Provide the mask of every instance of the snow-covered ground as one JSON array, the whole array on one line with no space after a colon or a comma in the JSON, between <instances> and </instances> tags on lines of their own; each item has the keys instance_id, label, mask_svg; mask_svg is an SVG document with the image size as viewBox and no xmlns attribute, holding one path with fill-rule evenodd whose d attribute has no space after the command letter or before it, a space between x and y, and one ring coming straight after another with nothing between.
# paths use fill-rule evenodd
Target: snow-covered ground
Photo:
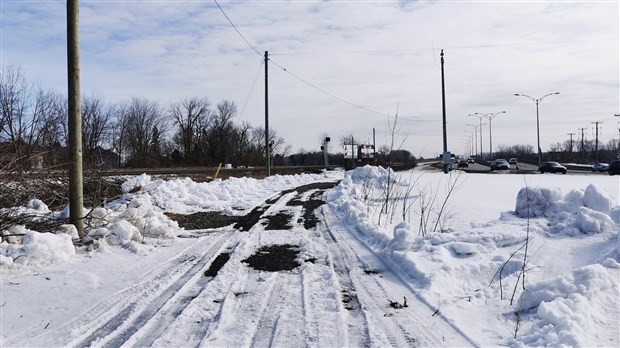
<instances>
[{"instance_id":1,"label":"snow-covered ground","mask_svg":"<svg viewBox=\"0 0 620 348\"><path fill-rule=\"evenodd\" d=\"M73 248L71 226L65 226L56 234L29 231L20 225L4 234L25 234L23 241L13 236L0 244L0 346L113 346L128 345L177 346L441 346L620 346L620 205L620 181L607 175L531 175L444 173L416 170L395 174L381 168L366 167L346 172L328 172L322 175L275 176L262 180L239 178L197 184L189 179L157 180L142 174L123 183L124 197L90 213L87 246ZM278 195L280 191L315 182L340 180L339 184L322 195L327 203L316 210L321 223L307 230L295 223L286 231L273 231L258 223L247 232L239 232L231 226L210 231L183 231L162 213L187 213L217 211L241 217L272 198L263 216L286 210L295 222L302 219L301 208L287 205L294 199L309 200L311 193ZM265 245L297 245L302 264L292 271L269 272L252 270L243 262ZM230 252L230 259L214 278L202 275L219 254ZM40 215L50 213L44 203L35 200L21 210Z\"/></svg>"}]
</instances>

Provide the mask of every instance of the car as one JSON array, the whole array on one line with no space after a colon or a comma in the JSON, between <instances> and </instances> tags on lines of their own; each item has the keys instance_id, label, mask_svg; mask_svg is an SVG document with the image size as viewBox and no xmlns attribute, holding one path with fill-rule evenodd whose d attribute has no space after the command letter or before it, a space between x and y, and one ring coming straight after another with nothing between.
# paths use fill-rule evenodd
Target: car
<instances>
[{"instance_id":1,"label":"car","mask_svg":"<svg viewBox=\"0 0 620 348\"><path fill-rule=\"evenodd\" d=\"M598 163L592 167L592 172L604 172L608 170L609 166L609 164L605 163Z\"/></svg>"},{"instance_id":2,"label":"car","mask_svg":"<svg viewBox=\"0 0 620 348\"><path fill-rule=\"evenodd\" d=\"M465 159L461 159L460 161L459 159L458 165L457 167L459 168L464 167L468 167L468 161Z\"/></svg>"},{"instance_id":3,"label":"car","mask_svg":"<svg viewBox=\"0 0 620 348\"><path fill-rule=\"evenodd\" d=\"M516 165L517 163L517 159L515 158L510 158L509 161L508 161L510 165Z\"/></svg>"},{"instance_id":4,"label":"car","mask_svg":"<svg viewBox=\"0 0 620 348\"><path fill-rule=\"evenodd\" d=\"M509 163L504 159L497 159L493 161L492 160L490 167L491 167L491 171L498 170L509 170L510 168Z\"/></svg>"},{"instance_id":5,"label":"car","mask_svg":"<svg viewBox=\"0 0 620 348\"><path fill-rule=\"evenodd\" d=\"M554 161L545 161L547 162L543 162L539 168L540 173L550 172L551 173L559 173L566 174L567 171L566 168L559 163Z\"/></svg>"},{"instance_id":6,"label":"car","mask_svg":"<svg viewBox=\"0 0 620 348\"><path fill-rule=\"evenodd\" d=\"M617 161L613 161L609 164L608 171L609 175L611 175L620 174L620 160L615 160Z\"/></svg>"},{"instance_id":7,"label":"car","mask_svg":"<svg viewBox=\"0 0 620 348\"><path fill-rule=\"evenodd\" d=\"M471 158L471 157L467 159L468 164L474 164L475 162L474 158Z\"/></svg>"}]
</instances>

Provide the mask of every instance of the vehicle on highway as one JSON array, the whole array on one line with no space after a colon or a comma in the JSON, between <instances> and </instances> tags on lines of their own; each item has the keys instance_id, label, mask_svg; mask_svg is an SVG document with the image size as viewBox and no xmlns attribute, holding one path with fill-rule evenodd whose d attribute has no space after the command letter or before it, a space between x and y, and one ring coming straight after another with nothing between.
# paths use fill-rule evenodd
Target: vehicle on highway
<instances>
[{"instance_id":1,"label":"vehicle on highway","mask_svg":"<svg viewBox=\"0 0 620 348\"><path fill-rule=\"evenodd\" d=\"M493 161L492 160L490 167L491 167L491 171L498 170L509 170L510 168L509 163L504 159L497 159Z\"/></svg>"},{"instance_id":2,"label":"vehicle on highway","mask_svg":"<svg viewBox=\"0 0 620 348\"><path fill-rule=\"evenodd\" d=\"M516 165L517 163L517 159L515 158L510 158L508 162L510 163L508 164L514 165L512 164Z\"/></svg>"},{"instance_id":3,"label":"vehicle on highway","mask_svg":"<svg viewBox=\"0 0 620 348\"><path fill-rule=\"evenodd\" d=\"M468 160L466 159L461 159L460 161L459 159L458 166L456 167L460 168L463 167L468 167Z\"/></svg>"},{"instance_id":4,"label":"vehicle on highway","mask_svg":"<svg viewBox=\"0 0 620 348\"><path fill-rule=\"evenodd\" d=\"M592 172L604 172L608 170L609 166L609 164L605 163L596 163L592 168Z\"/></svg>"},{"instance_id":5,"label":"vehicle on highway","mask_svg":"<svg viewBox=\"0 0 620 348\"><path fill-rule=\"evenodd\" d=\"M566 168L559 163L554 161L545 161L547 162L543 162L539 168L540 173L550 172L551 173L559 173L566 174L567 171Z\"/></svg>"},{"instance_id":6,"label":"vehicle on highway","mask_svg":"<svg viewBox=\"0 0 620 348\"><path fill-rule=\"evenodd\" d=\"M467 159L468 164L474 164L475 162L474 158L471 158L471 157Z\"/></svg>"},{"instance_id":7,"label":"vehicle on highway","mask_svg":"<svg viewBox=\"0 0 620 348\"><path fill-rule=\"evenodd\" d=\"M609 175L620 174L620 160L615 160L617 161L614 161L609 164L608 171Z\"/></svg>"}]
</instances>

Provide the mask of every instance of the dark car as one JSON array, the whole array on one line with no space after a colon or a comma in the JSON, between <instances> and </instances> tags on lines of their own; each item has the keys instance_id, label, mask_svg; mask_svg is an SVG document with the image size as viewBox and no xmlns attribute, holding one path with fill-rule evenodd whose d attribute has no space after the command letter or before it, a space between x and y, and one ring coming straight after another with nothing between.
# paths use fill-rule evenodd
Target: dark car
<instances>
[{"instance_id":1,"label":"dark car","mask_svg":"<svg viewBox=\"0 0 620 348\"><path fill-rule=\"evenodd\" d=\"M498 170L509 170L510 168L509 163L504 159L497 159L493 161L492 160L490 167L491 167L491 171Z\"/></svg>"},{"instance_id":2,"label":"dark car","mask_svg":"<svg viewBox=\"0 0 620 348\"><path fill-rule=\"evenodd\" d=\"M616 160L616 161L611 162L608 168L608 171L609 175L620 174L620 160Z\"/></svg>"},{"instance_id":3,"label":"dark car","mask_svg":"<svg viewBox=\"0 0 620 348\"><path fill-rule=\"evenodd\" d=\"M552 161L546 161L548 162L543 162L541 166L539 168L540 173L550 172L551 173L559 173L566 174L567 170L566 171L566 167L562 166L560 163Z\"/></svg>"},{"instance_id":4,"label":"dark car","mask_svg":"<svg viewBox=\"0 0 620 348\"><path fill-rule=\"evenodd\" d=\"M468 167L468 163L467 159L463 159L459 160L458 164L458 168L464 167Z\"/></svg>"}]
</instances>

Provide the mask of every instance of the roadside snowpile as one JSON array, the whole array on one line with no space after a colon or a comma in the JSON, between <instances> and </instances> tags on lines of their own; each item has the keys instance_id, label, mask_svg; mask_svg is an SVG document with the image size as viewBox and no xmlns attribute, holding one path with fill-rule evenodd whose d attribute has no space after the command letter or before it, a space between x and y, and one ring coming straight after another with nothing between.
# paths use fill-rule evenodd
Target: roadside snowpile
<instances>
[{"instance_id":1,"label":"roadside snowpile","mask_svg":"<svg viewBox=\"0 0 620 348\"><path fill-rule=\"evenodd\" d=\"M433 173L422 175L414 182L418 196L410 197L408 202L400 197L395 212L407 211L406 222L402 222L402 215L396 213L394 224L378 223L377 213L383 202L375 196L387 179L387 170L363 167L347 173L339 185L327 195L330 206L344 218L358 238L388 263L406 272L421 299L461 327L472 337L489 337L489 331L501 332L505 345L549 345L590 346L618 342L620 309L618 305L620 270L620 244L619 229L620 208L609 195L590 183L583 189L576 189L571 184L569 193L563 196L560 188L530 187L513 191L509 195L516 199L516 210L501 212L496 220L468 225L453 223L454 228L445 233L421 233L419 226L420 210L437 211L437 205L419 205L424 188L442 186L443 174ZM519 327L517 339L511 338L517 325L515 311L519 313ZM527 259L523 251L528 233L530 239ZM526 291L521 288L524 267L526 271ZM481 345L496 345L497 341L483 341ZM443 200L437 189L435 203ZM503 189L495 188L495 194L502 196ZM395 176L400 185L407 184ZM581 185L584 179L574 178Z\"/></svg>"},{"instance_id":2,"label":"roadside snowpile","mask_svg":"<svg viewBox=\"0 0 620 348\"><path fill-rule=\"evenodd\" d=\"M574 189L562 198L560 189L538 188L531 188L527 187L520 190L517 196L515 212L517 216L528 218L543 217L549 220L549 229L547 233L554 235L576 236L582 234L609 232L617 231L618 225L613 221L620 221L620 206L613 207L613 199L604 193L599 191L594 185L590 184L585 190Z\"/></svg>"},{"instance_id":3,"label":"roadside snowpile","mask_svg":"<svg viewBox=\"0 0 620 348\"><path fill-rule=\"evenodd\" d=\"M201 183L195 182L188 178L169 180L152 180L151 176L144 174L130 178L121 185L123 196L103 207L97 207L86 212L85 223L87 227L83 242L89 244L91 249L103 250L110 246L119 246L133 253L143 253L153 249L150 243L144 243L149 239L167 239L174 238L180 230L178 224L167 217L164 212L190 214L197 211L214 210L223 212L231 215L242 214L244 209L251 208L279 191L331 177L335 178L342 174L338 172L328 172L324 174L303 174L287 176L276 175L262 180L247 178L232 178ZM77 232L72 225L62 225L58 231L31 231L19 224L1 232L5 235L14 235L18 237L8 237L0 245L0 265L12 265L14 261L21 264L36 264L49 263L68 259L73 253L67 253L69 244L74 251L71 240L77 238ZM24 214L34 218L49 216L67 219L69 215L68 208L60 212L51 212L47 206L39 200L33 200L25 207L13 208L12 213L17 215Z\"/></svg>"},{"instance_id":4,"label":"roadside snowpile","mask_svg":"<svg viewBox=\"0 0 620 348\"><path fill-rule=\"evenodd\" d=\"M242 215L247 210L262 202L268 197L282 190L314 182L342 174L337 172L327 172L323 174L274 175L261 180L244 177L239 178L233 177L223 180L219 179L209 182L195 182L189 178L183 178L168 180L153 180L147 175L138 176L123 184L123 192L139 191L150 196L152 203L168 212L188 214L201 211L221 211L228 215Z\"/></svg>"}]
</instances>

